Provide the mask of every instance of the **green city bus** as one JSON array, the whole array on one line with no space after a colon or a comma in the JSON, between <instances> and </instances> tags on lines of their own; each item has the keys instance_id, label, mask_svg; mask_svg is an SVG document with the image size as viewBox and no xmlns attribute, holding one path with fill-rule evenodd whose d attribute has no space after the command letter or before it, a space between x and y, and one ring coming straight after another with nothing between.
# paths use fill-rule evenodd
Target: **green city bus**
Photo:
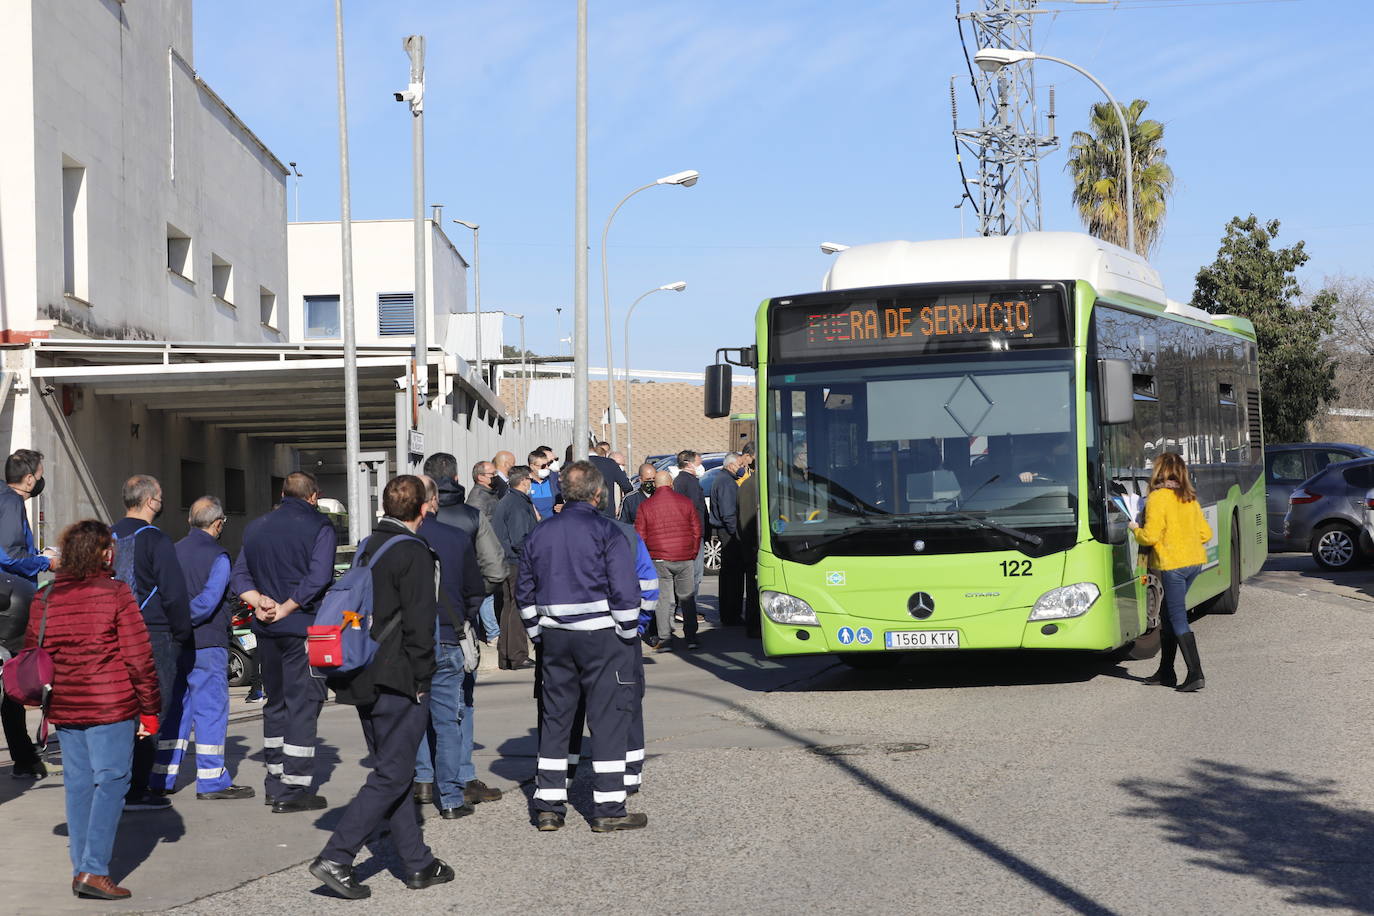
<instances>
[{"instance_id":1,"label":"green city bus","mask_svg":"<svg viewBox=\"0 0 1374 916\"><path fill-rule=\"evenodd\" d=\"M860 245L839 253L820 292L767 299L756 313L756 346L720 352L739 355L708 368L707 414L728 416L729 362L756 368L759 508L757 570L764 648L769 655L833 653L858 666L925 649L1125 649L1159 624L1159 584L1127 525L1141 510L1153 457L1178 451L1188 463L1213 534L1206 565L1189 592L1189 605L1234 614L1242 579L1258 571L1267 552L1258 366L1254 329L1246 319L1209 313L1166 299L1159 275L1142 257L1083 234L1040 232L1016 236Z\"/></svg>"}]
</instances>

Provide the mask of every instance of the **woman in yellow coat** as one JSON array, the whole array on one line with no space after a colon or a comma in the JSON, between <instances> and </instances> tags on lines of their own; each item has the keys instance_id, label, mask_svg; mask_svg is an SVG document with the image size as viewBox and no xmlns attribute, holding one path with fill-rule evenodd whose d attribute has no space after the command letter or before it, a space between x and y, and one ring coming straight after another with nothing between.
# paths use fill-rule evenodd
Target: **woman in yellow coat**
<instances>
[{"instance_id":1,"label":"woman in yellow coat","mask_svg":"<svg viewBox=\"0 0 1374 916\"><path fill-rule=\"evenodd\" d=\"M1201 690L1205 683L1194 635L1188 624L1186 600L1188 590L1206 562L1206 543L1212 538L1212 531L1203 515L1185 463L1180 455L1171 452L1160 455L1155 462L1145 509L1145 525L1129 524L1140 545L1153 547L1163 586L1164 596L1161 633L1161 662L1159 670L1144 683L1174 687L1183 693ZM1181 649L1187 668L1185 679L1181 684L1177 682L1174 667L1176 649Z\"/></svg>"}]
</instances>

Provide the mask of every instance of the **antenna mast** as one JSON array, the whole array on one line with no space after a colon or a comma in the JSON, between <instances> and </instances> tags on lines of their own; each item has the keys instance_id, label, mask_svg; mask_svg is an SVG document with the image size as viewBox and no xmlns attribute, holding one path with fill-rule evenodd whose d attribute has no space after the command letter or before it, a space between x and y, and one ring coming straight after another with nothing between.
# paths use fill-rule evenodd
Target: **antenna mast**
<instances>
[{"instance_id":1,"label":"antenna mast","mask_svg":"<svg viewBox=\"0 0 1374 916\"><path fill-rule=\"evenodd\" d=\"M991 47L1033 51L1032 30L1039 0L981 0L981 9L963 13L960 0L955 0L956 17L980 121L978 128L959 128L954 82L950 85L955 138L964 192L977 206L980 235L1004 235L1041 229L1039 160L1060 146L1055 131L1054 92L1051 86L1046 132L1041 134L1035 92L1033 63L985 73L971 63L978 49ZM964 169L962 154L966 150L977 159L976 183Z\"/></svg>"}]
</instances>

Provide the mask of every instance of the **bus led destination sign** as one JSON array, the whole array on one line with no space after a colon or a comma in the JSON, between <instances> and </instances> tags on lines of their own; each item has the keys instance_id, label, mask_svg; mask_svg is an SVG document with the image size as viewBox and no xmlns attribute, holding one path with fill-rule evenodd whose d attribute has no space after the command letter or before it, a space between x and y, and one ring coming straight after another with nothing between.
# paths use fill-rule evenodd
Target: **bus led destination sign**
<instances>
[{"instance_id":1,"label":"bus led destination sign","mask_svg":"<svg viewBox=\"0 0 1374 916\"><path fill-rule=\"evenodd\" d=\"M801 303L778 306L772 319L774 359L814 359L853 356L896 356L905 353L946 352L1068 345L1060 296L1055 291L1021 290L868 300L841 304Z\"/></svg>"}]
</instances>

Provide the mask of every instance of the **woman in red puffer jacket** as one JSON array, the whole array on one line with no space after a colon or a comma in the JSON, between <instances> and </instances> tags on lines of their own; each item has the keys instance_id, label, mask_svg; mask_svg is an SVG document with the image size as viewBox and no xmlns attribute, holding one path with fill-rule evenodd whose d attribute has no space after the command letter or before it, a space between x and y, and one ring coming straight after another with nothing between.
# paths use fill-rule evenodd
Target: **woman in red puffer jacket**
<instances>
[{"instance_id":1,"label":"woman in red puffer jacket","mask_svg":"<svg viewBox=\"0 0 1374 916\"><path fill-rule=\"evenodd\" d=\"M54 662L54 679L48 719L57 729L61 744L70 856L73 864L72 892L79 897L113 900L132 896L110 878L108 866L130 776L135 735L157 733L160 696L149 639L142 616L128 585L110 578L113 544L109 528L95 519L71 524L61 535L61 566L55 581L35 597L25 642L30 647L41 643Z\"/></svg>"}]
</instances>

